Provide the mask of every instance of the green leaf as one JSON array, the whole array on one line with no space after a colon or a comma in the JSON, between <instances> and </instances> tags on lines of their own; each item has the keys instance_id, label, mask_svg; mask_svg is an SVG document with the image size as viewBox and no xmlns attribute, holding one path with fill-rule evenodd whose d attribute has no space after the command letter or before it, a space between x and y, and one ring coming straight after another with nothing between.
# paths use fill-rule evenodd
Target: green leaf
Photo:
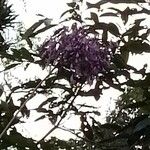
<instances>
[{"instance_id":1,"label":"green leaf","mask_svg":"<svg viewBox=\"0 0 150 150\"><path fill-rule=\"evenodd\" d=\"M121 17L124 22L125 25L128 21L129 17L129 15L133 14L131 12L133 11L129 9L131 8L127 7L121 14Z\"/></svg>"},{"instance_id":2,"label":"green leaf","mask_svg":"<svg viewBox=\"0 0 150 150\"><path fill-rule=\"evenodd\" d=\"M25 49L23 46L20 50L22 58L23 59L25 59L31 62L35 61L34 60L33 57L32 57L30 52L26 49Z\"/></svg>"},{"instance_id":3,"label":"green leaf","mask_svg":"<svg viewBox=\"0 0 150 150\"><path fill-rule=\"evenodd\" d=\"M108 123L106 123L101 125L100 124L100 128L107 129L111 129L116 131L122 128L121 127L121 126L116 123L110 123L112 124Z\"/></svg>"},{"instance_id":4,"label":"green leaf","mask_svg":"<svg viewBox=\"0 0 150 150\"><path fill-rule=\"evenodd\" d=\"M74 8L76 6L76 2L70 2L72 3L67 3L68 6Z\"/></svg>"},{"instance_id":5,"label":"green leaf","mask_svg":"<svg viewBox=\"0 0 150 150\"><path fill-rule=\"evenodd\" d=\"M92 12L91 13L91 19L96 23L100 22L99 21L98 15L96 13Z\"/></svg>"},{"instance_id":6,"label":"green leaf","mask_svg":"<svg viewBox=\"0 0 150 150\"><path fill-rule=\"evenodd\" d=\"M28 88L34 88L38 85L41 80L42 79L38 79L34 81L25 82L27 83L22 84L23 88L27 89Z\"/></svg>"},{"instance_id":7,"label":"green leaf","mask_svg":"<svg viewBox=\"0 0 150 150\"><path fill-rule=\"evenodd\" d=\"M64 27L60 28L53 32L55 33L53 34L54 36L60 33L61 33L61 31L65 28Z\"/></svg>"},{"instance_id":8,"label":"green leaf","mask_svg":"<svg viewBox=\"0 0 150 150\"><path fill-rule=\"evenodd\" d=\"M46 117L47 116L43 115L39 117L34 121L38 121L42 119L45 119Z\"/></svg>"},{"instance_id":9,"label":"green leaf","mask_svg":"<svg viewBox=\"0 0 150 150\"><path fill-rule=\"evenodd\" d=\"M131 1L133 0L110 0L112 1L106 0L101 0L100 3L101 5L109 2L115 4L123 3L127 4L131 4L144 3L148 3L144 0L139 0L133 1L135 0Z\"/></svg>"},{"instance_id":10,"label":"green leaf","mask_svg":"<svg viewBox=\"0 0 150 150\"><path fill-rule=\"evenodd\" d=\"M107 43L108 36L107 27L104 31L103 29L102 37L102 41L105 43Z\"/></svg>"},{"instance_id":11,"label":"green leaf","mask_svg":"<svg viewBox=\"0 0 150 150\"><path fill-rule=\"evenodd\" d=\"M117 37L120 36L120 33L118 28L115 24L111 23L109 23L108 26L108 30L109 32Z\"/></svg>"},{"instance_id":12,"label":"green leaf","mask_svg":"<svg viewBox=\"0 0 150 150\"><path fill-rule=\"evenodd\" d=\"M100 116L102 114L98 111L92 111L95 115Z\"/></svg>"},{"instance_id":13,"label":"green leaf","mask_svg":"<svg viewBox=\"0 0 150 150\"><path fill-rule=\"evenodd\" d=\"M49 116L49 121L54 125L56 122L58 117L59 116L50 112L48 116Z\"/></svg>"},{"instance_id":14,"label":"green leaf","mask_svg":"<svg viewBox=\"0 0 150 150\"><path fill-rule=\"evenodd\" d=\"M9 107L7 103L3 101L0 101L0 112L6 112L10 109L7 107Z\"/></svg>"},{"instance_id":15,"label":"green leaf","mask_svg":"<svg viewBox=\"0 0 150 150\"><path fill-rule=\"evenodd\" d=\"M97 22L93 25L89 26L89 30L98 30L99 29L106 30L106 29L108 26L108 24L101 22Z\"/></svg>"},{"instance_id":16,"label":"green leaf","mask_svg":"<svg viewBox=\"0 0 150 150\"><path fill-rule=\"evenodd\" d=\"M35 109L37 112L47 113L48 111L48 110L44 108L39 107Z\"/></svg>"},{"instance_id":17,"label":"green leaf","mask_svg":"<svg viewBox=\"0 0 150 150\"><path fill-rule=\"evenodd\" d=\"M21 63L15 63L17 64L13 64L6 66L4 70L2 71L6 71L11 69L15 67Z\"/></svg>"},{"instance_id":18,"label":"green leaf","mask_svg":"<svg viewBox=\"0 0 150 150\"><path fill-rule=\"evenodd\" d=\"M20 61L22 62L22 58L20 50L14 49L12 49L13 53L13 58L14 56L15 60Z\"/></svg>"},{"instance_id":19,"label":"green leaf","mask_svg":"<svg viewBox=\"0 0 150 150\"><path fill-rule=\"evenodd\" d=\"M146 114L150 114L150 103L147 103L143 102L143 105L139 106L142 113Z\"/></svg>"},{"instance_id":20,"label":"green leaf","mask_svg":"<svg viewBox=\"0 0 150 150\"><path fill-rule=\"evenodd\" d=\"M44 27L38 30L31 34L31 37L34 37L39 34L44 32L53 27L57 25L58 24L51 24L49 25Z\"/></svg>"},{"instance_id":21,"label":"green leaf","mask_svg":"<svg viewBox=\"0 0 150 150\"><path fill-rule=\"evenodd\" d=\"M88 9L93 8L101 9L100 8L101 1L98 2L93 4L93 3L86 2L86 4L88 8Z\"/></svg>"},{"instance_id":22,"label":"green leaf","mask_svg":"<svg viewBox=\"0 0 150 150\"><path fill-rule=\"evenodd\" d=\"M115 11L116 11L116 12L121 14L123 12L121 10L113 7L111 7L107 8Z\"/></svg>"},{"instance_id":23,"label":"green leaf","mask_svg":"<svg viewBox=\"0 0 150 150\"><path fill-rule=\"evenodd\" d=\"M135 126L134 131L135 132L137 132L147 127L148 126L150 126L150 118L145 118L145 119L141 121Z\"/></svg>"},{"instance_id":24,"label":"green leaf","mask_svg":"<svg viewBox=\"0 0 150 150\"><path fill-rule=\"evenodd\" d=\"M99 16L102 17L109 17L107 16L112 17L118 17L118 15L114 13L108 12L109 13L104 13Z\"/></svg>"},{"instance_id":25,"label":"green leaf","mask_svg":"<svg viewBox=\"0 0 150 150\"><path fill-rule=\"evenodd\" d=\"M115 54L113 60L114 63L118 68L123 69L127 67L127 65L123 57L119 54Z\"/></svg>"},{"instance_id":26,"label":"green leaf","mask_svg":"<svg viewBox=\"0 0 150 150\"><path fill-rule=\"evenodd\" d=\"M48 88L50 87L54 84L52 83L58 78L55 76L53 76L51 77L47 79L46 78L45 84L47 89Z\"/></svg>"},{"instance_id":27,"label":"green leaf","mask_svg":"<svg viewBox=\"0 0 150 150\"><path fill-rule=\"evenodd\" d=\"M66 11L61 14L60 18L62 18L65 14L70 13L70 14L74 12L74 9L70 9Z\"/></svg>"},{"instance_id":28,"label":"green leaf","mask_svg":"<svg viewBox=\"0 0 150 150\"><path fill-rule=\"evenodd\" d=\"M129 57L129 51L128 51L125 49L121 48L120 50L121 52L121 56L125 62L127 64Z\"/></svg>"},{"instance_id":29,"label":"green leaf","mask_svg":"<svg viewBox=\"0 0 150 150\"><path fill-rule=\"evenodd\" d=\"M40 20L35 23L29 28L28 28L24 34L23 33L22 38L26 40L27 39L30 37L31 37L31 36L36 29L43 23L44 23L45 19L41 19L43 20Z\"/></svg>"},{"instance_id":30,"label":"green leaf","mask_svg":"<svg viewBox=\"0 0 150 150\"><path fill-rule=\"evenodd\" d=\"M40 104L38 108L40 109L41 108L47 104L56 100L58 97L51 97L49 98Z\"/></svg>"},{"instance_id":31,"label":"green leaf","mask_svg":"<svg viewBox=\"0 0 150 150\"><path fill-rule=\"evenodd\" d=\"M122 36L125 37L123 36L128 36L129 38L129 39L138 37L139 35L139 31L143 29L144 27L143 26L139 26L139 24L135 24L135 25L127 30Z\"/></svg>"},{"instance_id":32,"label":"green leaf","mask_svg":"<svg viewBox=\"0 0 150 150\"><path fill-rule=\"evenodd\" d=\"M135 41L131 40L127 43L126 43L125 47L126 46L128 51L132 53L139 54L141 54L143 52L150 52L150 45L148 43L144 42L141 40L137 40Z\"/></svg>"}]
</instances>

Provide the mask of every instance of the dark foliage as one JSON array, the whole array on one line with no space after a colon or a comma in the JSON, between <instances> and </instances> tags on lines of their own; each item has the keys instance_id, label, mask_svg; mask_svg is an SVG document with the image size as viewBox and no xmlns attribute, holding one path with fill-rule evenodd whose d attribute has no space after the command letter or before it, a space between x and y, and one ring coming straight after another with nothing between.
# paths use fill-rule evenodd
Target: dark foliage
<instances>
[{"instance_id":1,"label":"dark foliage","mask_svg":"<svg viewBox=\"0 0 150 150\"><path fill-rule=\"evenodd\" d=\"M112 57L109 69L103 72L98 72L98 75L94 79L93 86L86 90L83 88L89 84L84 79L82 82L77 73L77 84L70 84L72 71L67 61L67 66L62 66L61 62L57 68L54 63L49 63L51 70L46 78L42 81L40 78L19 82L17 86L10 85L5 81L9 88L9 92L6 91L4 101L1 96L0 111L0 131L1 133L19 109L20 114L14 118L7 131L1 138L0 143L0 150L11 149L23 150L29 149L34 150L38 149L49 150L57 150L61 149L72 150L129 150L146 150L150 149L150 120L149 116L150 110L150 72L148 72L148 66L146 63L141 69L133 67L132 64L127 64L129 56L146 53L150 52L149 34L150 30L148 24L144 25L150 12L148 3L143 0L134 1L124 0L111 0L113 1L102 0L96 3L87 2L87 11L90 11L90 17L86 18L83 17L81 11L82 0L75 2L67 3L68 9L61 16L61 22L74 21L77 25L82 26L86 29L86 33L95 35L106 45L111 46ZM12 6L8 6L6 0L0 0L0 56L3 63L4 58L8 61L0 73L11 72L11 70L25 63L26 65L25 69L31 64L40 65L44 70L46 67L45 62L41 58L40 52L33 50L34 44L34 38L40 34L55 26L57 28L54 32L53 36L59 38L64 28L58 28L56 24L52 24L39 29L40 26L44 24L46 18L42 19L35 23L28 29L24 33L20 33L21 39L27 42L28 47L22 46L18 48L14 48L4 37L4 29L11 27L16 16L11 10ZM26 105L26 102L37 95L47 95L46 99L41 102L38 107L34 108L40 116L35 119L35 122L43 119L48 118L53 127L40 141L36 141L30 138L24 136L18 132L15 125L23 123L21 119L30 117L31 111ZM119 90L123 94L116 100L116 109L110 113L106 118L106 123L103 124L93 116L99 116L101 112L89 102L91 97L98 101L101 97L103 91L109 89L110 87ZM68 131L78 137L78 139L71 139L67 141L62 140L52 137L46 141L45 138L58 128ZM73 114L80 117L81 129L77 130L63 128L62 122ZM18 100L21 104L16 106L14 102L14 97L17 92L24 93ZM89 100L86 104L80 103L76 103L76 99L80 97L85 97ZM139 79L131 78L132 74L141 76ZM119 8L121 4L127 7L123 9ZM55 94L56 89L60 91L60 95ZM140 19L135 16L145 14ZM129 18L133 18L133 23L130 24ZM124 77L124 81L120 80L120 76ZM25 104L21 110L19 106ZM90 20L91 24L86 23ZM80 70L81 73L86 70ZM115 20L119 19L120 23ZM69 41L66 45L70 45ZM66 37L70 36L67 33ZM110 19L110 21L105 21Z\"/></svg>"}]
</instances>

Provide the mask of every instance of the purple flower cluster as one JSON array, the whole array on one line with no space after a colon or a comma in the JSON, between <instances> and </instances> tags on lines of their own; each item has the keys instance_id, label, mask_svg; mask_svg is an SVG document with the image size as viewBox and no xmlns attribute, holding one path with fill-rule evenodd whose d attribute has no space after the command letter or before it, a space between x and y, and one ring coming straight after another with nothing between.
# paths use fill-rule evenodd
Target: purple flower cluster
<instances>
[{"instance_id":1,"label":"purple flower cluster","mask_svg":"<svg viewBox=\"0 0 150 150\"><path fill-rule=\"evenodd\" d=\"M57 67L58 69L63 67L71 72L70 83L74 84L81 81L80 80L84 79L87 83L92 84L92 83L96 76L100 73L106 72L109 68L110 67L111 55L111 48L102 43L100 39L96 38L96 36L93 37L87 33L87 30L82 27L78 28L77 24L73 24L71 28L72 29L70 29L66 27L61 28L59 32L51 37L50 39L45 41L41 46L40 49L40 53L41 57L46 64L50 64Z\"/></svg>"}]
</instances>

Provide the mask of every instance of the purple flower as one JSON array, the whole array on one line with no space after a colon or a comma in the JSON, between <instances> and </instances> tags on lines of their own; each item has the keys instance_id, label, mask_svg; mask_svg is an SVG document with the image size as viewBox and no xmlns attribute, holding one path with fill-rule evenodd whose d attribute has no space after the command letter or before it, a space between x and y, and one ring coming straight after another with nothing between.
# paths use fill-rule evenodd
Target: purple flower
<instances>
[{"instance_id":1,"label":"purple flower","mask_svg":"<svg viewBox=\"0 0 150 150\"><path fill-rule=\"evenodd\" d=\"M39 49L42 60L48 65L50 64L57 67L58 69L63 67L71 72L70 82L73 84L84 80L84 82L87 81L87 83L92 84L93 80L97 77L99 73L102 73L108 71L110 67L111 57L111 46L107 46L106 44L102 43L100 39L96 38L96 36L92 37L87 32L87 30L82 27L78 28L77 24L73 24L70 30L66 27L63 27L57 34L53 35L50 39L45 41Z\"/></svg>"}]
</instances>

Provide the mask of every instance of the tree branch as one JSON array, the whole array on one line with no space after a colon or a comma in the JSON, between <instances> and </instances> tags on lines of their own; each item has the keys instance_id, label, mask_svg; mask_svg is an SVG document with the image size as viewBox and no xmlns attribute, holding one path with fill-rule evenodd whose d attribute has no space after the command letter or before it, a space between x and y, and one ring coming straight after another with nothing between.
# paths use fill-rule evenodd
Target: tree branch
<instances>
[{"instance_id":1,"label":"tree branch","mask_svg":"<svg viewBox=\"0 0 150 150\"><path fill-rule=\"evenodd\" d=\"M39 82L40 83L36 86L31 94L26 100L20 107L19 109L9 122L0 135L0 140L2 137L8 129L9 127L15 119L19 113L20 111L21 113L21 111L29 100L33 97L35 93L38 88L47 78L53 71L55 68L53 68L45 78Z\"/></svg>"}]
</instances>

